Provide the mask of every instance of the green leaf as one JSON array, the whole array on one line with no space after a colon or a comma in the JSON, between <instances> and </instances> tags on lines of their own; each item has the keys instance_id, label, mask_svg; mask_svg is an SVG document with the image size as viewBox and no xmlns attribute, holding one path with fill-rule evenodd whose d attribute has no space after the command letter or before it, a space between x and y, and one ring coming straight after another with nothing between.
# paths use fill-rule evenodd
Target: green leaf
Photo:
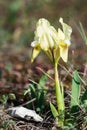
<instances>
[{"instance_id":1,"label":"green leaf","mask_svg":"<svg viewBox=\"0 0 87 130\"><path fill-rule=\"evenodd\" d=\"M80 90L80 79L79 75L77 71L74 71L72 82L72 86L71 99L71 107L78 106L79 104Z\"/></svg>"},{"instance_id":2,"label":"green leaf","mask_svg":"<svg viewBox=\"0 0 87 130\"><path fill-rule=\"evenodd\" d=\"M16 100L16 95L13 93L9 93L8 98L11 100Z\"/></svg>"},{"instance_id":3,"label":"green leaf","mask_svg":"<svg viewBox=\"0 0 87 130\"><path fill-rule=\"evenodd\" d=\"M8 95L2 95L2 98L0 100L1 103L6 104L8 99Z\"/></svg>"},{"instance_id":4,"label":"green leaf","mask_svg":"<svg viewBox=\"0 0 87 130\"><path fill-rule=\"evenodd\" d=\"M46 76L48 75L43 75L40 80L38 86L37 100L37 105L38 103L39 110L41 110L45 108L45 103L46 91L45 92L44 87L48 77Z\"/></svg>"},{"instance_id":5,"label":"green leaf","mask_svg":"<svg viewBox=\"0 0 87 130\"><path fill-rule=\"evenodd\" d=\"M43 89L40 93L40 96L38 100L37 98L37 107L39 107L39 111L40 111L45 108L45 97Z\"/></svg>"},{"instance_id":6,"label":"green leaf","mask_svg":"<svg viewBox=\"0 0 87 130\"><path fill-rule=\"evenodd\" d=\"M43 75L40 80L38 85L38 89L40 92L38 92L38 100L40 98L41 94L41 90L42 91L44 91L44 95L45 97L46 93L46 90L45 92L44 89L44 87L48 78L47 75Z\"/></svg>"},{"instance_id":7,"label":"green leaf","mask_svg":"<svg viewBox=\"0 0 87 130\"><path fill-rule=\"evenodd\" d=\"M54 118L58 117L59 113L58 115L58 112L55 107L51 102L50 105L51 111L54 117Z\"/></svg>"},{"instance_id":8,"label":"green leaf","mask_svg":"<svg viewBox=\"0 0 87 130\"><path fill-rule=\"evenodd\" d=\"M26 89L28 90L24 90L24 96L30 93L30 89Z\"/></svg>"},{"instance_id":9,"label":"green leaf","mask_svg":"<svg viewBox=\"0 0 87 130\"><path fill-rule=\"evenodd\" d=\"M28 89L24 91L24 95L31 93L32 98L33 97L36 97L36 90L34 85L33 84L29 84L29 88Z\"/></svg>"},{"instance_id":10,"label":"green leaf","mask_svg":"<svg viewBox=\"0 0 87 130\"><path fill-rule=\"evenodd\" d=\"M31 94L32 98L36 98L36 93L37 95L35 87L33 84L29 84Z\"/></svg>"},{"instance_id":11,"label":"green leaf","mask_svg":"<svg viewBox=\"0 0 87 130\"><path fill-rule=\"evenodd\" d=\"M38 89L42 89L45 85L48 78L47 75L43 75L40 80L39 82Z\"/></svg>"}]
</instances>

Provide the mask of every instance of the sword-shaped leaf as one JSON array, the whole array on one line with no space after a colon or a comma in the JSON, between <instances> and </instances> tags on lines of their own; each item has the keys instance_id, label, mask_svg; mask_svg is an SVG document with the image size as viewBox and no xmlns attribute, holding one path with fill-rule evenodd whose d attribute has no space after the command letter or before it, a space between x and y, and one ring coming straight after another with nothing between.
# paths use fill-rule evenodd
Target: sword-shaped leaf
<instances>
[{"instance_id":1,"label":"sword-shaped leaf","mask_svg":"<svg viewBox=\"0 0 87 130\"><path fill-rule=\"evenodd\" d=\"M58 117L59 113L58 115L58 112L55 107L51 102L50 105L50 106L52 114L54 117L54 118Z\"/></svg>"},{"instance_id":2,"label":"sword-shaped leaf","mask_svg":"<svg viewBox=\"0 0 87 130\"><path fill-rule=\"evenodd\" d=\"M79 104L80 90L80 79L79 75L77 71L74 71L72 82L72 86L71 99L71 108L75 106L78 106Z\"/></svg>"}]
</instances>

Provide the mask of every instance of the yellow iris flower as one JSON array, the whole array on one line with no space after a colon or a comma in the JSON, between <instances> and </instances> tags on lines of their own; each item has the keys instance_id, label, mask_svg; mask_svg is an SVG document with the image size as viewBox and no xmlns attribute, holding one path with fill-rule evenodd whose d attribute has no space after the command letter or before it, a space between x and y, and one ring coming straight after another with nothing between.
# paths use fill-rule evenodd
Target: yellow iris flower
<instances>
[{"instance_id":1,"label":"yellow iris flower","mask_svg":"<svg viewBox=\"0 0 87 130\"><path fill-rule=\"evenodd\" d=\"M40 52L41 50L45 52L50 59L52 61L57 60L57 62L60 57L62 58L64 62L67 62L68 54L68 49L71 43L70 41L70 37L72 32L72 28L66 24L64 23L62 18L59 19L60 24L61 23L63 29L62 31L59 27L58 29L58 33L56 30L53 26L50 25L49 21L43 18L41 20L40 18L38 22L37 23L36 28L34 41L31 44L32 48L33 46L32 59L32 63L34 60Z\"/></svg>"}]
</instances>

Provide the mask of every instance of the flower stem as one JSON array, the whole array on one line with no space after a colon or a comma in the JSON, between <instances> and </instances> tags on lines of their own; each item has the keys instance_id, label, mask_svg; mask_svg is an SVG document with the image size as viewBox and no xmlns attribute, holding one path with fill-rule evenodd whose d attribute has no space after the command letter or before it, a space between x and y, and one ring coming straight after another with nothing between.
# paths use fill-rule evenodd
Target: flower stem
<instances>
[{"instance_id":1,"label":"flower stem","mask_svg":"<svg viewBox=\"0 0 87 130\"><path fill-rule=\"evenodd\" d=\"M55 87L56 95L57 105L58 109L59 117L62 117L61 119L59 118L58 121L58 125L63 125L64 121L64 101L63 94L62 94L59 81L58 71L57 67L59 66L57 66L58 64L56 61L54 65L55 77Z\"/></svg>"}]
</instances>

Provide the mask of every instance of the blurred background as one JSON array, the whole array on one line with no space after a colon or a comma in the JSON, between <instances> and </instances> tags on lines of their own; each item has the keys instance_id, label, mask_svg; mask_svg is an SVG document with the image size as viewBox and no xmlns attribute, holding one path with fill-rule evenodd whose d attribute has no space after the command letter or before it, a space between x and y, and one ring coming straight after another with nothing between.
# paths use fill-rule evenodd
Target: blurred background
<instances>
[{"instance_id":1,"label":"blurred background","mask_svg":"<svg viewBox=\"0 0 87 130\"><path fill-rule=\"evenodd\" d=\"M0 0L0 56L1 57L0 59L2 59L3 54L7 55L12 53L16 54L18 52L23 51L23 53L28 53L30 57L31 55L31 49L30 44L33 40L34 36L34 32L36 24L36 23L38 20L38 19L43 17L49 20L52 25L57 29L60 25L58 21L60 17L63 17L65 22L71 26L73 30L72 37L72 45L71 49L75 51L76 48L76 53L74 52L75 53L77 58L78 58L84 54L84 59L82 56L82 59L86 61L87 57L86 52L87 50L85 45L81 37L77 28L78 26L79 28L79 21L81 22L83 26L85 31L87 31L87 20L86 22L87 14L87 0L68 0L70 1L64 0ZM78 52L77 50L78 47Z\"/></svg>"},{"instance_id":2,"label":"blurred background","mask_svg":"<svg viewBox=\"0 0 87 130\"><path fill-rule=\"evenodd\" d=\"M1 105L1 103L10 107L14 106L18 106L25 103L30 100L34 109L36 106L43 105L44 97L42 90L47 90L43 92L47 93L46 94L47 100L47 107L52 98L52 100L55 105L55 97L51 94L54 94L54 74L53 67L49 60L47 58L43 53L37 57L33 63L31 65L31 56L32 52L31 43L33 41L34 37L34 33L36 26L36 24L39 18L44 18L48 19L51 24L52 25L57 29L61 26L59 22L59 18L62 17L64 20L64 22L71 26L73 31L72 34L71 43L72 43L69 50L69 58L68 63L64 63L60 58L59 71L60 79L62 88L64 87L63 86L70 89L71 88L72 76L74 70L78 70L79 73L83 80L81 83L86 84L81 88L85 90L84 87L85 86L87 87L87 38L86 36L86 45L84 39L82 39L79 29L81 30L81 27L79 23L80 22L82 23L84 30L87 36L87 4L87 0L0 0L0 105ZM10 128L14 127L13 122L14 121L8 121L7 116L2 116L2 111L1 112L1 117L4 117L0 119L0 128L2 124L6 125L6 130L9 124ZM44 123L40 125L40 130L44 125L47 129L47 125L52 125L53 120L52 118L51 123L49 123L50 119L49 113L47 109L41 113L45 115L41 116L49 122L45 124ZM30 85L34 85L33 86L31 90L35 90L34 95L37 95L37 97L40 97L41 101L38 105L37 98L36 101L35 107L33 102L34 101L31 101L32 98L30 90ZM45 85L43 86L45 80L41 80L42 75L47 72L50 75L46 83L46 87ZM66 98L65 100L69 101L70 99L70 95L67 90L67 93L65 93ZM26 125L27 124L22 123L16 123L15 127L18 124L18 126L23 125L23 130ZM25 96L23 91L26 90L30 93ZM78 123L81 124L80 120L82 116L81 113L78 119ZM84 128L84 123L87 122L85 117L84 119L82 124ZM67 106L67 108L68 112L67 117L69 117L69 110ZM71 120L70 118L69 121L74 120L73 115ZM40 88L42 89L38 89L40 85L44 87ZM39 92L41 92L41 96L38 96L38 92L40 94ZM69 102L65 102L68 107ZM69 124L70 128L74 123L73 121L73 124ZM81 107L85 107L86 103L85 101L84 106ZM5 122L4 124L3 120L5 117ZM10 97L9 94L14 95ZM76 78L76 83L78 83L77 80ZM37 126L33 127L31 128L37 128L35 127ZM0 109L2 109L1 106L0 107ZM68 126L64 128L68 128ZM42 88L45 87L46 89ZM43 107L44 109L44 106L40 106ZM37 84L38 88L36 86ZM55 129L55 127L52 128Z\"/></svg>"}]
</instances>

